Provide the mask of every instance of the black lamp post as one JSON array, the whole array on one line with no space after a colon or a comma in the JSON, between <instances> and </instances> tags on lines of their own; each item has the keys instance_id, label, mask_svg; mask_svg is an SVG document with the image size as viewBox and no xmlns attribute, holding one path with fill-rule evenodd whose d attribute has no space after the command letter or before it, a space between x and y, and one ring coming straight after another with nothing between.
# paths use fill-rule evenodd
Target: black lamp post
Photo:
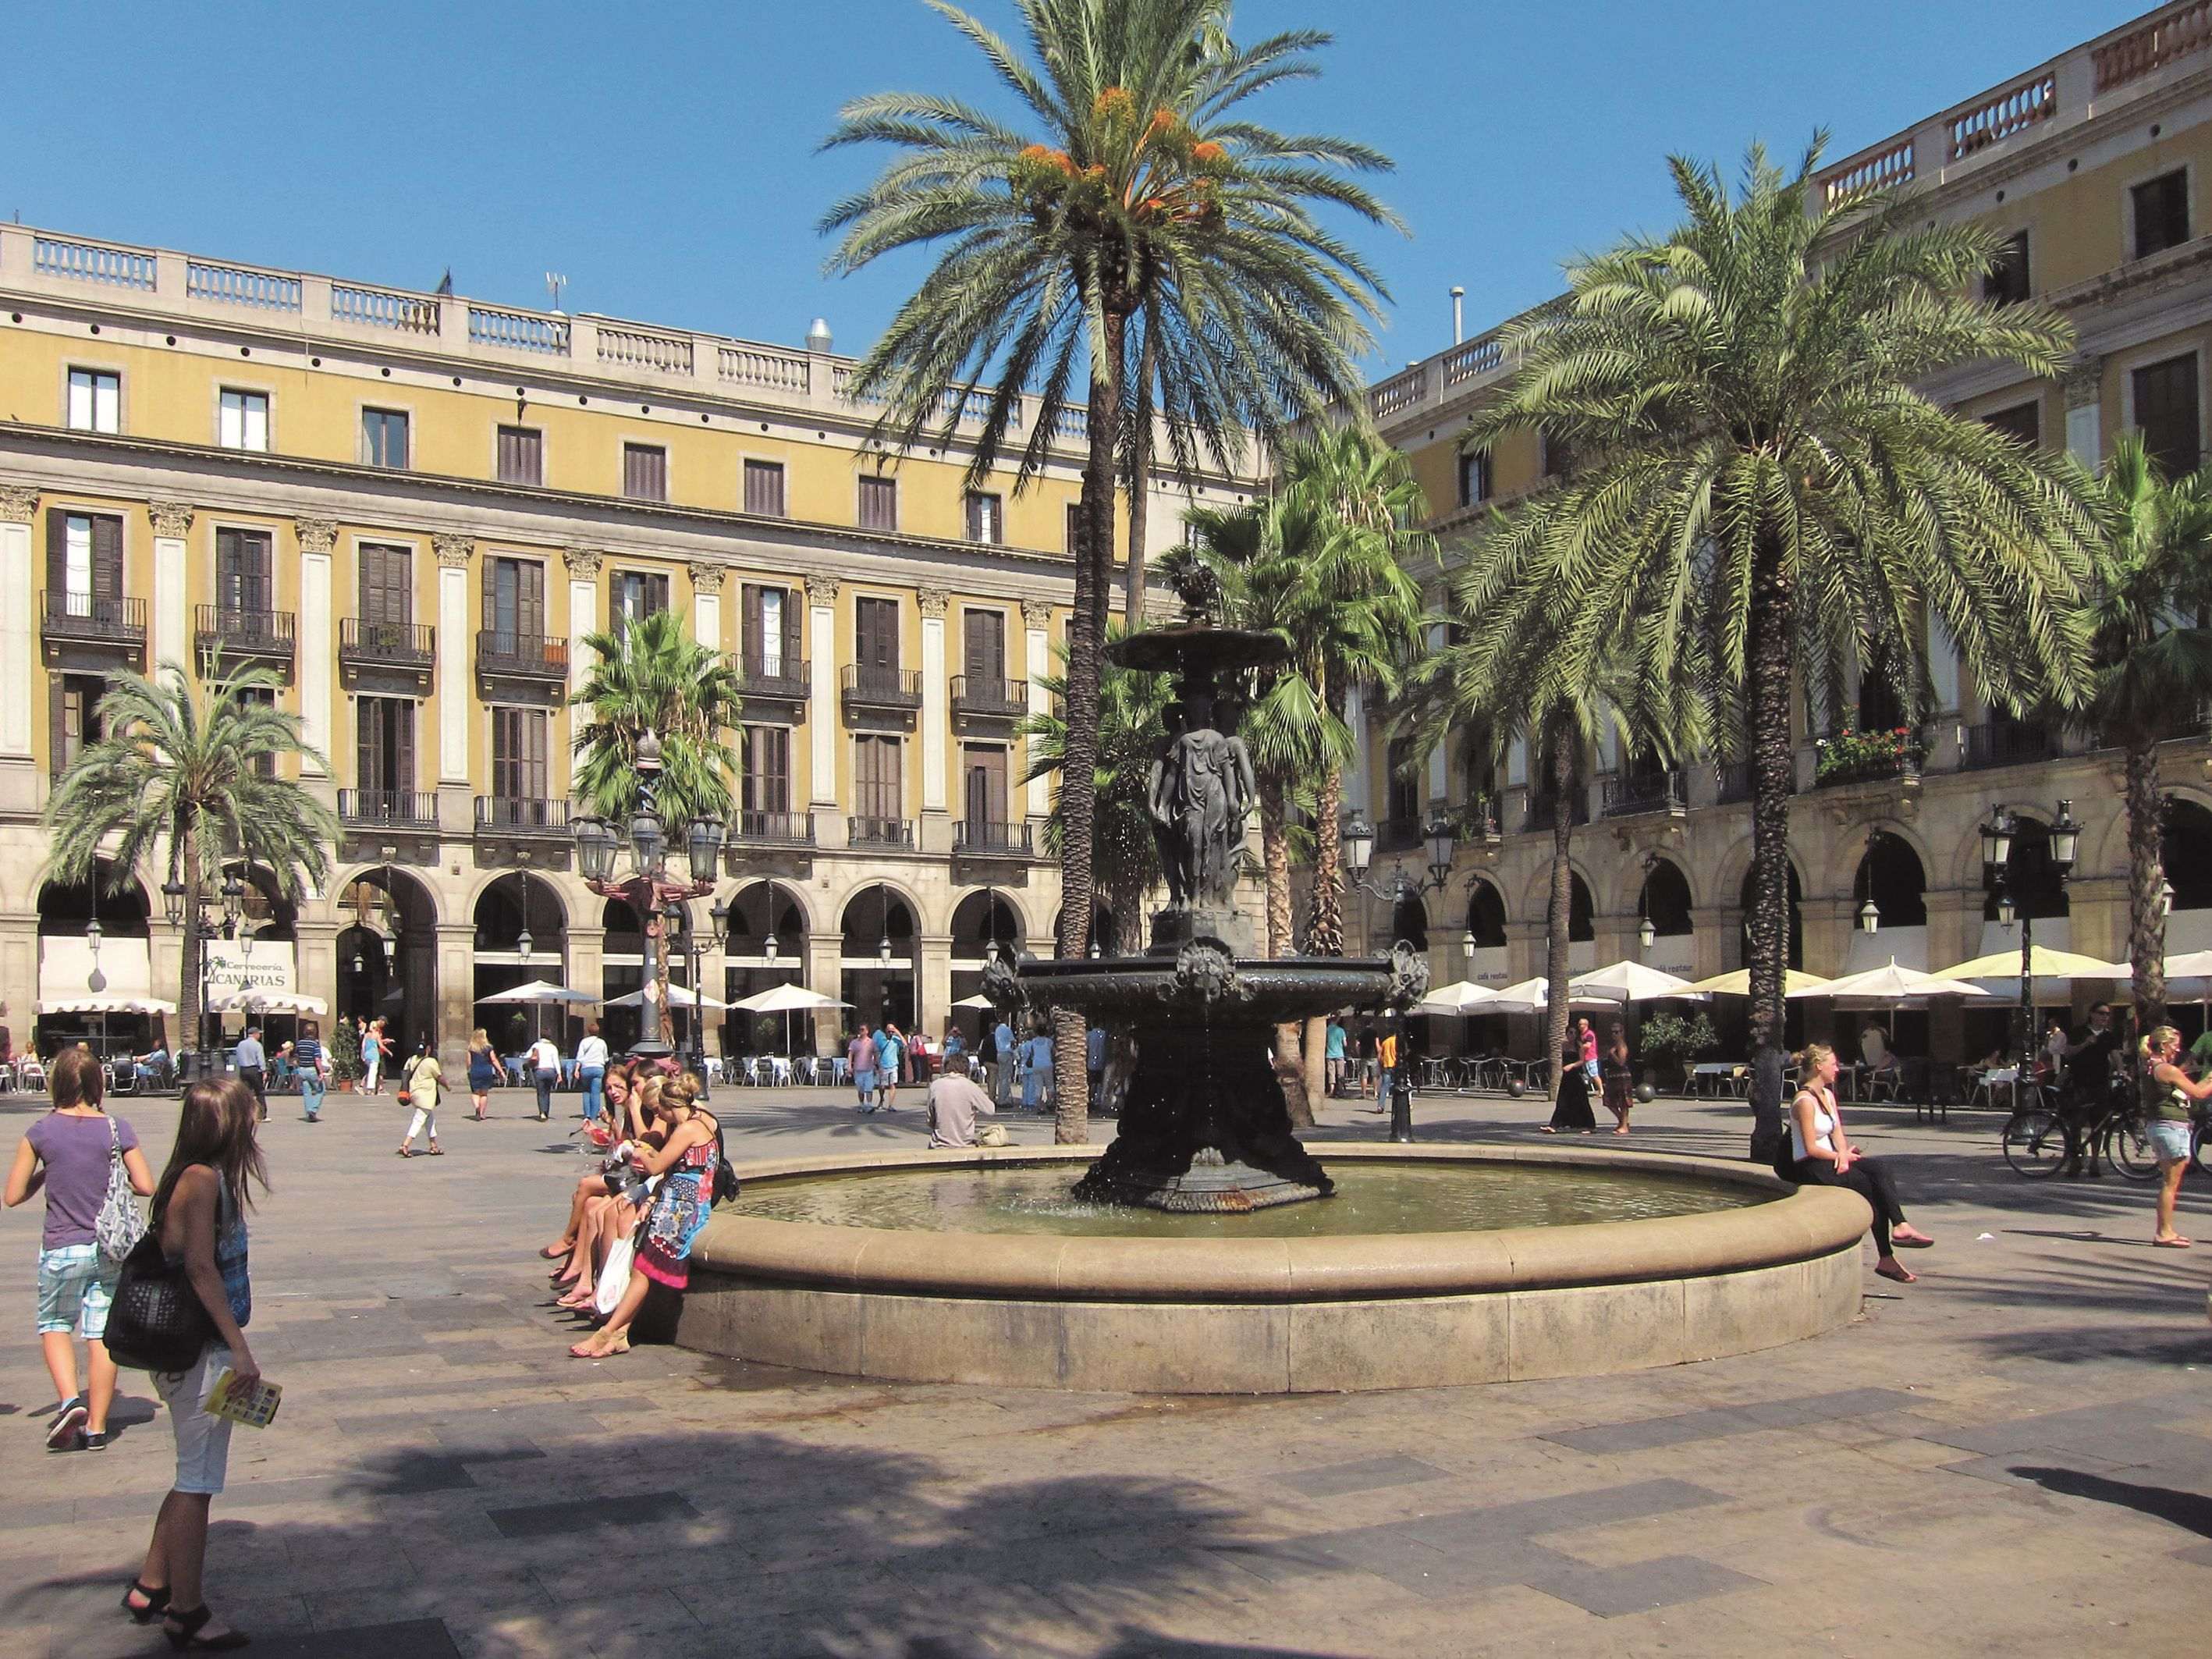
<instances>
[{"instance_id":1,"label":"black lamp post","mask_svg":"<svg viewBox=\"0 0 2212 1659\"><path fill-rule=\"evenodd\" d=\"M1429 858L1427 876L1410 878L1402 869L1395 870L1393 884L1385 888L1366 879L1375 846L1375 830L1356 814L1344 828L1341 837L1351 887L1376 897L1392 900L1394 930L1397 908L1426 890L1443 893L1448 887L1457 842L1457 828L1444 813L1432 811L1423 829ZM1395 1069L1390 1103L1390 1139L1400 1144L1413 1141L1410 1068L1405 1063L1402 1033L1400 1064ZM1463 955L1471 960L1474 945L1470 929L1461 940Z\"/></svg>"},{"instance_id":2,"label":"black lamp post","mask_svg":"<svg viewBox=\"0 0 2212 1659\"><path fill-rule=\"evenodd\" d=\"M2035 1043L2033 979L2033 917L2016 896L2013 860L2019 843L2017 816L1999 803L1980 830L1986 884L1996 896L1999 924L2008 929L2017 916L2021 928L2019 988L2020 1035L2014 1100L2021 1101L2033 1079ZM2051 872L2062 884L2069 879L2076 860L2081 827L2070 813L2070 800L2062 799L2048 834L2048 858Z\"/></svg>"}]
</instances>

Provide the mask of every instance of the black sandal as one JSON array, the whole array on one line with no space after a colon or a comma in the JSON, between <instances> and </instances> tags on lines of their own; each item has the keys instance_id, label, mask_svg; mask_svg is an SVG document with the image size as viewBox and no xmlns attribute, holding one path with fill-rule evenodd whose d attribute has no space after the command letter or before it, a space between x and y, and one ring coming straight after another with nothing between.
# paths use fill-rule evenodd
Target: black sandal
<instances>
[{"instance_id":1,"label":"black sandal","mask_svg":"<svg viewBox=\"0 0 2212 1659\"><path fill-rule=\"evenodd\" d=\"M136 1623L143 1626L152 1623L161 1617L170 1601L170 1590L166 1587L153 1589L133 1578L120 1601L121 1607ZM131 1599L133 1594L144 1597L147 1605L143 1607L134 1606Z\"/></svg>"},{"instance_id":2,"label":"black sandal","mask_svg":"<svg viewBox=\"0 0 2212 1659\"><path fill-rule=\"evenodd\" d=\"M213 1615L205 1604L186 1612L171 1608L165 1615L164 1635L174 1650L229 1651L249 1646L250 1637L234 1630L215 1638L203 1638L199 1633Z\"/></svg>"}]
</instances>

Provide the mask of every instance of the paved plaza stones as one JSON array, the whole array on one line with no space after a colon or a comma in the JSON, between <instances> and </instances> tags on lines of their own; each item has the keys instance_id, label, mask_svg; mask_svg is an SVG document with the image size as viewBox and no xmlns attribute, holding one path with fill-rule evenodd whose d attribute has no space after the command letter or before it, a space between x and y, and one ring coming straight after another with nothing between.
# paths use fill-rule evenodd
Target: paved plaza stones
<instances>
[{"instance_id":1,"label":"paved plaza stones","mask_svg":"<svg viewBox=\"0 0 2212 1659\"><path fill-rule=\"evenodd\" d=\"M343 1095L313 1129L280 1106L267 1134L276 1183L257 1219L255 1350L287 1401L271 1431L238 1433L210 1542L210 1599L256 1637L253 1653L387 1659L447 1655L1106 1656L1352 1655L2190 1651L2212 1606L2212 1252L2152 1252L2148 1191L2118 1181L2026 1186L2004 1173L1989 1118L1915 1126L1909 1112L1859 1109L1857 1138L1902 1162L1907 1205L1940 1239L1915 1287L1869 1285L1866 1317L1842 1332L1759 1355L1609 1378L1352 1396L1142 1398L883 1384L774 1371L654 1346L599 1364L569 1360L535 1259L580 1162L518 1095L496 1098L493 1121L449 1125L444 1159L395 1162L396 1107ZM0 1293L17 1315L17 1340L0 1347L0 1655L120 1656L167 1650L113 1610L171 1470L169 1438L142 1378L127 1373L109 1451L49 1457L39 1432L50 1389L29 1333L37 1206L0 1219ZM720 1098L737 1156L920 1144L919 1114L858 1120L839 1096L752 1091ZM1726 1154L1741 1146L1741 1106L1666 1102L1640 1115L1636 1146ZM1421 1133L1443 1140L1532 1134L1535 1103L1422 1098ZM124 1103L159 1164L174 1104ZM1322 1134L1374 1138L1380 1119L1336 1107ZM2183 1220L2212 1234L2207 1192L2190 1192Z\"/></svg>"}]
</instances>

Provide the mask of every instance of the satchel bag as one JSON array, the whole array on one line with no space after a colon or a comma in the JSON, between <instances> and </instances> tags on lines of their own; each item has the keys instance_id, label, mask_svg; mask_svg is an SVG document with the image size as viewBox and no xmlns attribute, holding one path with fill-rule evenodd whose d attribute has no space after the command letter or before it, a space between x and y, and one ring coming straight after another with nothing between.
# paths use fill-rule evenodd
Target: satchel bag
<instances>
[{"instance_id":1,"label":"satchel bag","mask_svg":"<svg viewBox=\"0 0 2212 1659\"><path fill-rule=\"evenodd\" d=\"M111 1150L106 1194L94 1223L95 1239L101 1256L109 1262L123 1262L148 1231L145 1219L139 1209L121 1154L118 1127L111 1117Z\"/></svg>"},{"instance_id":2,"label":"satchel bag","mask_svg":"<svg viewBox=\"0 0 2212 1659\"><path fill-rule=\"evenodd\" d=\"M218 1334L181 1261L171 1262L163 1253L157 1235L149 1229L127 1255L112 1297L105 1340L109 1354L118 1365L156 1373L180 1373L190 1370Z\"/></svg>"},{"instance_id":3,"label":"satchel bag","mask_svg":"<svg viewBox=\"0 0 2212 1659\"><path fill-rule=\"evenodd\" d=\"M713 1174L709 1193L710 1204L732 1202L739 1196L740 1184L735 1170L724 1152L721 1129L718 1127L715 1135L716 1164Z\"/></svg>"}]
</instances>

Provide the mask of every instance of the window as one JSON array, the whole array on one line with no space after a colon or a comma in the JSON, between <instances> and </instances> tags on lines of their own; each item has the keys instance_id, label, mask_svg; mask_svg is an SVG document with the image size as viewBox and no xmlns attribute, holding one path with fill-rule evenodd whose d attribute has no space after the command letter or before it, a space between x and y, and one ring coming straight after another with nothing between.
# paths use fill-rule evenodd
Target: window
<instances>
[{"instance_id":1,"label":"window","mask_svg":"<svg viewBox=\"0 0 2212 1659\"><path fill-rule=\"evenodd\" d=\"M412 791L416 786L415 738L416 704L410 699L364 696L357 701L357 760L359 788L388 799Z\"/></svg>"},{"instance_id":2,"label":"window","mask_svg":"<svg viewBox=\"0 0 2212 1659\"><path fill-rule=\"evenodd\" d=\"M785 468L781 463L747 459L743 465L744 511L758 515L777 517L785 516Z\"/></svg>"},{"instance_id":3,"label":"window","mask_svg":"<svg viewBox=\"0 0 2212 1659\"><path fill-rule=\"evenodd\" d=\"M2134 257L2141 259L2190 240L2191 231L2186 169L2178 169L2133 186L2130 191L2135 230Z\"/></svg>"},{"instance_id":4,"label":"window","mask_svg":"<svg viewBox=\"0 0 2212 1659\"><path fill-rule=\"evenodd\" d=\"M1565 477L1576 466L1576 459L1571 441L1563 436L1547 432L1541 434L1541 444L1544 476L1548 478Z\"/></svg>"},{"instance_id":5,"label":"window","mask_svg":"<svg viewBox=\"0 0 2212 1659\"><path fill-rule=\"evenodd\" d=\"M1492 494L1491 459L1487 452L1468 452L1459 455L1457 470L1459 505L1470 507L1489 501Z\"/></svg>"},{"instance_id":6,"label":"window","mask_svg":"<svg viewBox=\"0 0 2212 1659\"><path fill-rule=\"evenodd\" d=\"M100 677L72 674L58 677L52 710L50 732L52 771L58 776L85 749L100 739L96 708L107 687Z\"/></svg>"},{"instance_id":7,"label":"window","mask_svg":"<svg viewBox=\"0 0 2212 1659\"><path fill-rule=\"evenodd\" d=\"M967 678L969 695L1002 696L1006 668L1006 617L998 611L965 610L963 613L963 672Z\"/></svg>"},{"instance_id":8,"label":"window","mask_svg":"<svg viewBox=\"0 0 2212 1659\"><path fill-rule=\"evenodd\" d=\"M2195 471L2199 462L2201 441L2197 359L2192 353L2136 368L2132 376L2134 423L2142 434L2147 451L2168 479L2179 479Z\"/></svg>"},{"instance_id":9,"label":"window","mask_svg":"<svg viewBox=\"0 0 2212 1659\"><path fill-rule=\"evenodd\" d=\"M537 487L544 483L543 432L537 428L502 424L497 429L497 477L500 483Z\"/></svg>"},{"instance_id":10,"label":"window","mask_svg":"<svg viewBox=\"0 0 2212 1659\"><path fill-rule=\"evenodd\" d=\"M520 641L541 642L544 630L544 568L536 562L495 557L484 562L483 629L494 635L498 652L514 655Z\"/></svg>"},{"instance_id":11,"label":"window","mask_svg":"<svg viewBox=\"0 0 2212 1659\"><path fill-rule=\"evenodd\" d=\"M273 580L271 537L266 532L219 526L216 532L216 604L227 626L267 618L273 610Z\"/></svg>"},{"instance_id":12,"label":"window","mask_svg":"<svg viewBox=\"0 0 2212 1659\"><path fill-rule=\"evenodd\" d=\"M276 693L272 689L264 687L245 688L238 692L238 699L240 703L273 711L276 705ZM264 779L276 777L276 757L273 753L264 750L254 756L252 765L256 775Z\"/></svg>"},{"instance_id":13,"label":"window","mask_svg":"<svg viewBox=\"0 0 2212 1659\"><path fill-rule=\"evenodd\" d=\"M269 398L265 393L225 388L219 393L219 445L228 449L261 453L269 450Z\"/></svg>"},{"instance_id":14,"label":"window","mask_svg":"<svg viewBox=\"0 0 2212 1659\"><path fill-rule=\"evenodd\" d=\"M879 823L902 818L902 743L896 736L863 734L855 737L855 805L857 816Z\"/></svg>"},{"instance_id":15,"label":"window","mask_svg":"<svg viewBox=\"0 0 2212 1659\"><path fill-rule=\"evenodd\" d=\"M743 773L740 787L741 807L746 811L781 814L790 812L790 729L783 726L754 725L743 727Z\"/></svg>"},{"instance_id":16,"label":"window","mask_svg":"<svg viewBox=\"0 0 2212 1659\"><path fill-rule=\"evenodd\" d=\"M2020 440L2032 447L2040 443L2039 404L2036 402L2031 402L1985 415L1982 418L1986 425Z\"/></svg>"},{"instance_id":17,"label":"window","mask_svg":"<svg viewBox=\"0 0 2212 1659\"><path fill-rule=\"evenodd\" d=\"M744 670L747 675L773 680L799 674L800 608L790 589L746 584L742 590L741 653Z\"/></svg>"},{"instance_id":18,"label":"window","mask_svg":"<svg viewBox=\"0 0 2212 1659\"><path fill-rule=\"evenodd\" d=\"M510 800L543 801L547 793L546 757L547 715L542 709L495 706L492 710L493 792L495 798Z\"/></svg>"},{"instance_id":19,"label":"window","mask_svg":"<svg viewBox=\"0 0 2212 1659\"><path fill-rule=\"evenodd\" d=\"M2029 257L2029 233L2024 229L2009 237L1993 260L1983 278L1983 298L1990 303L2001 306L2024 303L2032 296Z\"/></svg>"},{"instance_id":20,"label":"window","mask_svg":"<svg viewBox=\"0 0 2212 1659\"><path fill-rule=\"evenodd\" d=\"M623 445L623 496L635 500L661 501L668 500L665 448L628 442Z\"/></svg>"},{"instance_id":21,"label":"window","mask_svg":"<svg viewBox=\"0 0 2212 1659\"><path fill-rule=\"evenodd\" d=\"M112 434L119 433L119 375L112 373L72 368L68 375L67 427L72 430Z\"/></svg>"},{"instance_id":22,"label":"window","mask_svg":"<svg viewBox=\"0 0 2212 1659\"><path fill-rule=\"evenodd\" d=\"M409 417L406 412L376 409L362 410L362 461L368 465L400 470L409 467Z\"/></svg>"},{"instance_id":23,"label":"window","mask_svg":"<svg viewBox=\"0 0 2212 1659\"><path fill-rule=\"evenodd\" d=\"M860 681L866 686L896 683L900 665L899 605L896 599L862 597L855 600L855 657Z\"/></svg>"},{"instance_id":24,"label":"window","mask_svg":"<svg viewBox=\"0 0 2212 1659\"><path fill-rule=\"evenodd\" d=\"M969 491L965 495L966 537L971 542L994 545L1002 544L1004 539L1002 498L996 493Z\"/></svg>"},{"instance_id":25,"label":"window","mask_svg":"<svg viewBox=\"0 0 2212 1659\"><path fill-rule=\"evenodd\" d=\"M412 611L411 552L406 547L362 543L358 550L358 616L363 645L386 649L409 649Z\"/></svg>"},{"instance_id":26,"label":"window","mask_svg":"<svg viewBox=\"0 0 2212 1659\"><path fill-rule=\"evenodd\" d=\"M1080 501L1068 502L1066 507L1066 550L1072 557L1079 550L1083 532L1083 508Z\"/></svg>"},{"instance_id":27,"label":"window","mask_svg":"<svg viewBox=\"0 0 2212 1659\"><path fill-rule=\"evenodd\" d=\"M896 480L889 477L863 477L858 480L859 525L863 529L894 532L897 529L897 508Z\"/></svg>"},{"instance_id":28,"label":"window","mask_svg":"<svg viewBox=\"0 0 2212 1659\"><path fill-rule=\"evenodd\" d=\"M1411 763L1412 748L1405 739L1391 742L1388 750L1387 818L1401 826L1418 826L1421 817L1420 799L1422 780L1407 770Z\"/></svg>"},{"instance_id":29,"label":"window","mask_svg":"<svg viewBox=\"0 0 2212 1659\"><path fill-rule=\"evenodd\" d=\"M993 844L992 830L1008 823L1007 751L1004 745L967 744L963 748L963 802L969 846Z\"/></svg>"},{"instance_id":30,"label":"window","mask_svg":"<svg viewBox=\"0 0 2212 1659\"><path fill-rule=\"evenodd\" d=\"M634 621L669 610L670 582L665 574L618 570L612 576L610 598L611 613L618 623Z\"/></svg>"},{"instance_id":31,"label":"window","mask_svg":"<svg viewBox=\"0 0 2212 1659\"><path fill-rule=\"evenodd\" d=\"M119 517L55 510L49 511L48 615L87 619L119 619L123 569L123 526Z\"/></svg>"}]
</instances>

